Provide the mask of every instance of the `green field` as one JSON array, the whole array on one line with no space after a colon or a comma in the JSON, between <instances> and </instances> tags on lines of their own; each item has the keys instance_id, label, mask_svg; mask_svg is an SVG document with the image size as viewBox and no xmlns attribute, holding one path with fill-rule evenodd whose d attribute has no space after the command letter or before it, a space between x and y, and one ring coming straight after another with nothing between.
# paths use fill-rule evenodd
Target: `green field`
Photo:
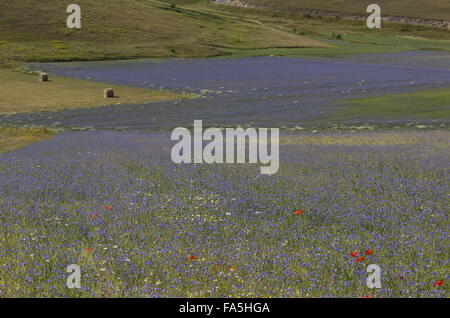
<instances>
[{"instance_id":1,"label":"green field","mask_svg":"<svg viewBox=\"0 0 450 318\"><path fill-rule=\"evenodd\" d=\"M345 109L337 112L336 116L345 118L372 119L382 119L387 120L401 118L410 118L414 120L423 119L429 119L450 118L450 89L434 89L436 90L421 91L399 94L385 95L367 98L350 100L345 102L340 102L340 104L345 105Z\"/></svg>"}]
</instances>

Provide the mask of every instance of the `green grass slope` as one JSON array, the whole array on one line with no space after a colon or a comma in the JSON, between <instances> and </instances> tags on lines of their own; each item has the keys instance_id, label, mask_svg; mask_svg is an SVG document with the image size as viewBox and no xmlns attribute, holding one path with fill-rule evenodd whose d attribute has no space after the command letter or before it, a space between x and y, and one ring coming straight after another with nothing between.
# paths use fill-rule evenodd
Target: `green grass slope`
<instances>
[{"instance_id":1,"label":"green grass slope","mask_svg":"<svg viewBox=\"0 0 450 318\"><path fill-rule=\"evenodd\" d=\"M167 3L148 0L77 0L82 10L82 29L67 29L66 24L67 17L66 6L71 3L58 0L37 1L33 0L1 0L0 5L0 63L6 64L6 61L58 61L108 59L151 57L206 57L226 54L225 49L252 49L278 47L315 47L324 46L322 43L252 22L175 7Z\"/></svg>"}]
</instances>

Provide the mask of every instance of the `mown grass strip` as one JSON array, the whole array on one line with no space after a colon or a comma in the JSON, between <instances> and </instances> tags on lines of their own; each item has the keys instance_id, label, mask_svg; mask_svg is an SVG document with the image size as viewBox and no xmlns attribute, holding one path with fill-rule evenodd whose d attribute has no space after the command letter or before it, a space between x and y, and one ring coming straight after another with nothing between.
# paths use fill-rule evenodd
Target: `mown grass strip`
<instances>
[{"instance_id":1,"label":"mown grass strip","mask_svg":"<svg viewBox=\"0 0 450 318\"><path fill-rule=\"evenodd\" d=\"M4 153L20 148L37 141L49 138L55 135L57 131L51 129L45 128L33 128L11 127L0 127L0 154Z\"/></svg>"},{"instance_id":2,"label":"mown grass strip","mask_svg":"<svg viewBox=\"0 0 450 318\"><path fill-rule=\"evenodd\" d=\"M111 85L95 82L66 78L50 75L50 82L39 82L37 75L31 75L9 70L0 70L0 113L15 113L41 111L48 111L86 107L113 105L128 104L165 101L174 99L192 97L191 95L171 92L163 90L153 90L138 88ZM114 89L116 97L107 99L103 95L103 90L110 87Z\"/></svg>"}]
</instances>

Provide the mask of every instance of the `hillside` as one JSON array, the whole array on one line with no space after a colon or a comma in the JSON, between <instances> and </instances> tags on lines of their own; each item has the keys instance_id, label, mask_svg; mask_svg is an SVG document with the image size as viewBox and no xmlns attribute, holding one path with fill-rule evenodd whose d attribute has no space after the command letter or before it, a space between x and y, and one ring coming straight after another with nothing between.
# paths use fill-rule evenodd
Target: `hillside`
<instances>
[{"instance_id":1,"label":"hillside","mask_svg":"<svg viewBox=\"0 0 450 318\"><path fill-rule=\"evenodd\" d=\"M446 0L378 0L374 2L373 0L308 0L243 0L240 2L261 6L279 7L300 8L317 9L355 13L360 13L364 14L368 5L374 3L380 5L384 14L389 15L413 17L426 19L445 20L450 21L450 1Z\"/></svg>"},{"instance_id":2,"label":"hillside","mask_svg":"<svg viewBox=\"0 0 450 318\"><path fill-rule=\"evenodd\" d=\"M67 3L56 0L39 1L31 0L1 0L0 5L0 65L12 60L17 61L58 61L108 59L150 57L207 57L227 54L225 49L251 49L277 47L317 47L324 46L319 42L251 22L175 7L167 3L148 0L77 0L82 10L82 29L67 29L66 24L67 15L66 10Z\"/></svg>"},{"instance_id":3,"label":"hillside","mask_svg":"<svg viewBox=\"0 0 450 318\"><path fill-rule=\"evenodd\" d=\"M0 5L0 66L15 64L19 62L48 61L105 60L134 58L207 57L230 55L250 56L261 55L324 55L419 49L448 49L449 31L444 29L414 27L391 24L385 24L382 30L370 33L362 23L350 23L345 19L310 19L304 14L289 11L284 13L271 10L253 10L230 6L224 6L201 0L80 0L76 2L82 7L82 28L78 30L66 28L66 3L56 0L41 1L29 0L1 0ZM316 0L312 6L309 1L269 0L248 0L245 2L270 6L275 3L279 6L308 7L365 12L365 1L348 0L336 1ZM391 14L419 14L434 18L445 18L449 11L443 1L431 0L425 9L414 0L401 13L393 3L381 1L383 12ZM360 43L358 47L341 45L345 42ZM335 38L337 33L340 41L329 42Z\"/></svg>"}]
</instances>

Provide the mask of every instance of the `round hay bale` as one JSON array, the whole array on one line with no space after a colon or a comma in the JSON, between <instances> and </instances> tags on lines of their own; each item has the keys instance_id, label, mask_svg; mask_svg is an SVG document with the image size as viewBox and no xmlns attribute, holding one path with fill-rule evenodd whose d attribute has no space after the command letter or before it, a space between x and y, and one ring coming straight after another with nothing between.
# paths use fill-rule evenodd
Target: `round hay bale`
<instances>
[{"instance_id":1,"label":"round hay bale","mask_svg":"<svg viewBox=\"0 0 450 318\"><path fill-rule=\"evenodd\" d=\"M42 72L39 74L39 78L41 82L47 82L49 79L48 73Z\"/></svg>"},{"instance_id":2,"label":"round hay bale","mask_svg":"<svg viewBox=\"0 0 450 318\"><path fill-rule=\"evenodd\" d=\"M114 90L112 88L108 88L104 90L104 97L107 98L113 98L114 96Z\"/></svg>"}]
</instances>

